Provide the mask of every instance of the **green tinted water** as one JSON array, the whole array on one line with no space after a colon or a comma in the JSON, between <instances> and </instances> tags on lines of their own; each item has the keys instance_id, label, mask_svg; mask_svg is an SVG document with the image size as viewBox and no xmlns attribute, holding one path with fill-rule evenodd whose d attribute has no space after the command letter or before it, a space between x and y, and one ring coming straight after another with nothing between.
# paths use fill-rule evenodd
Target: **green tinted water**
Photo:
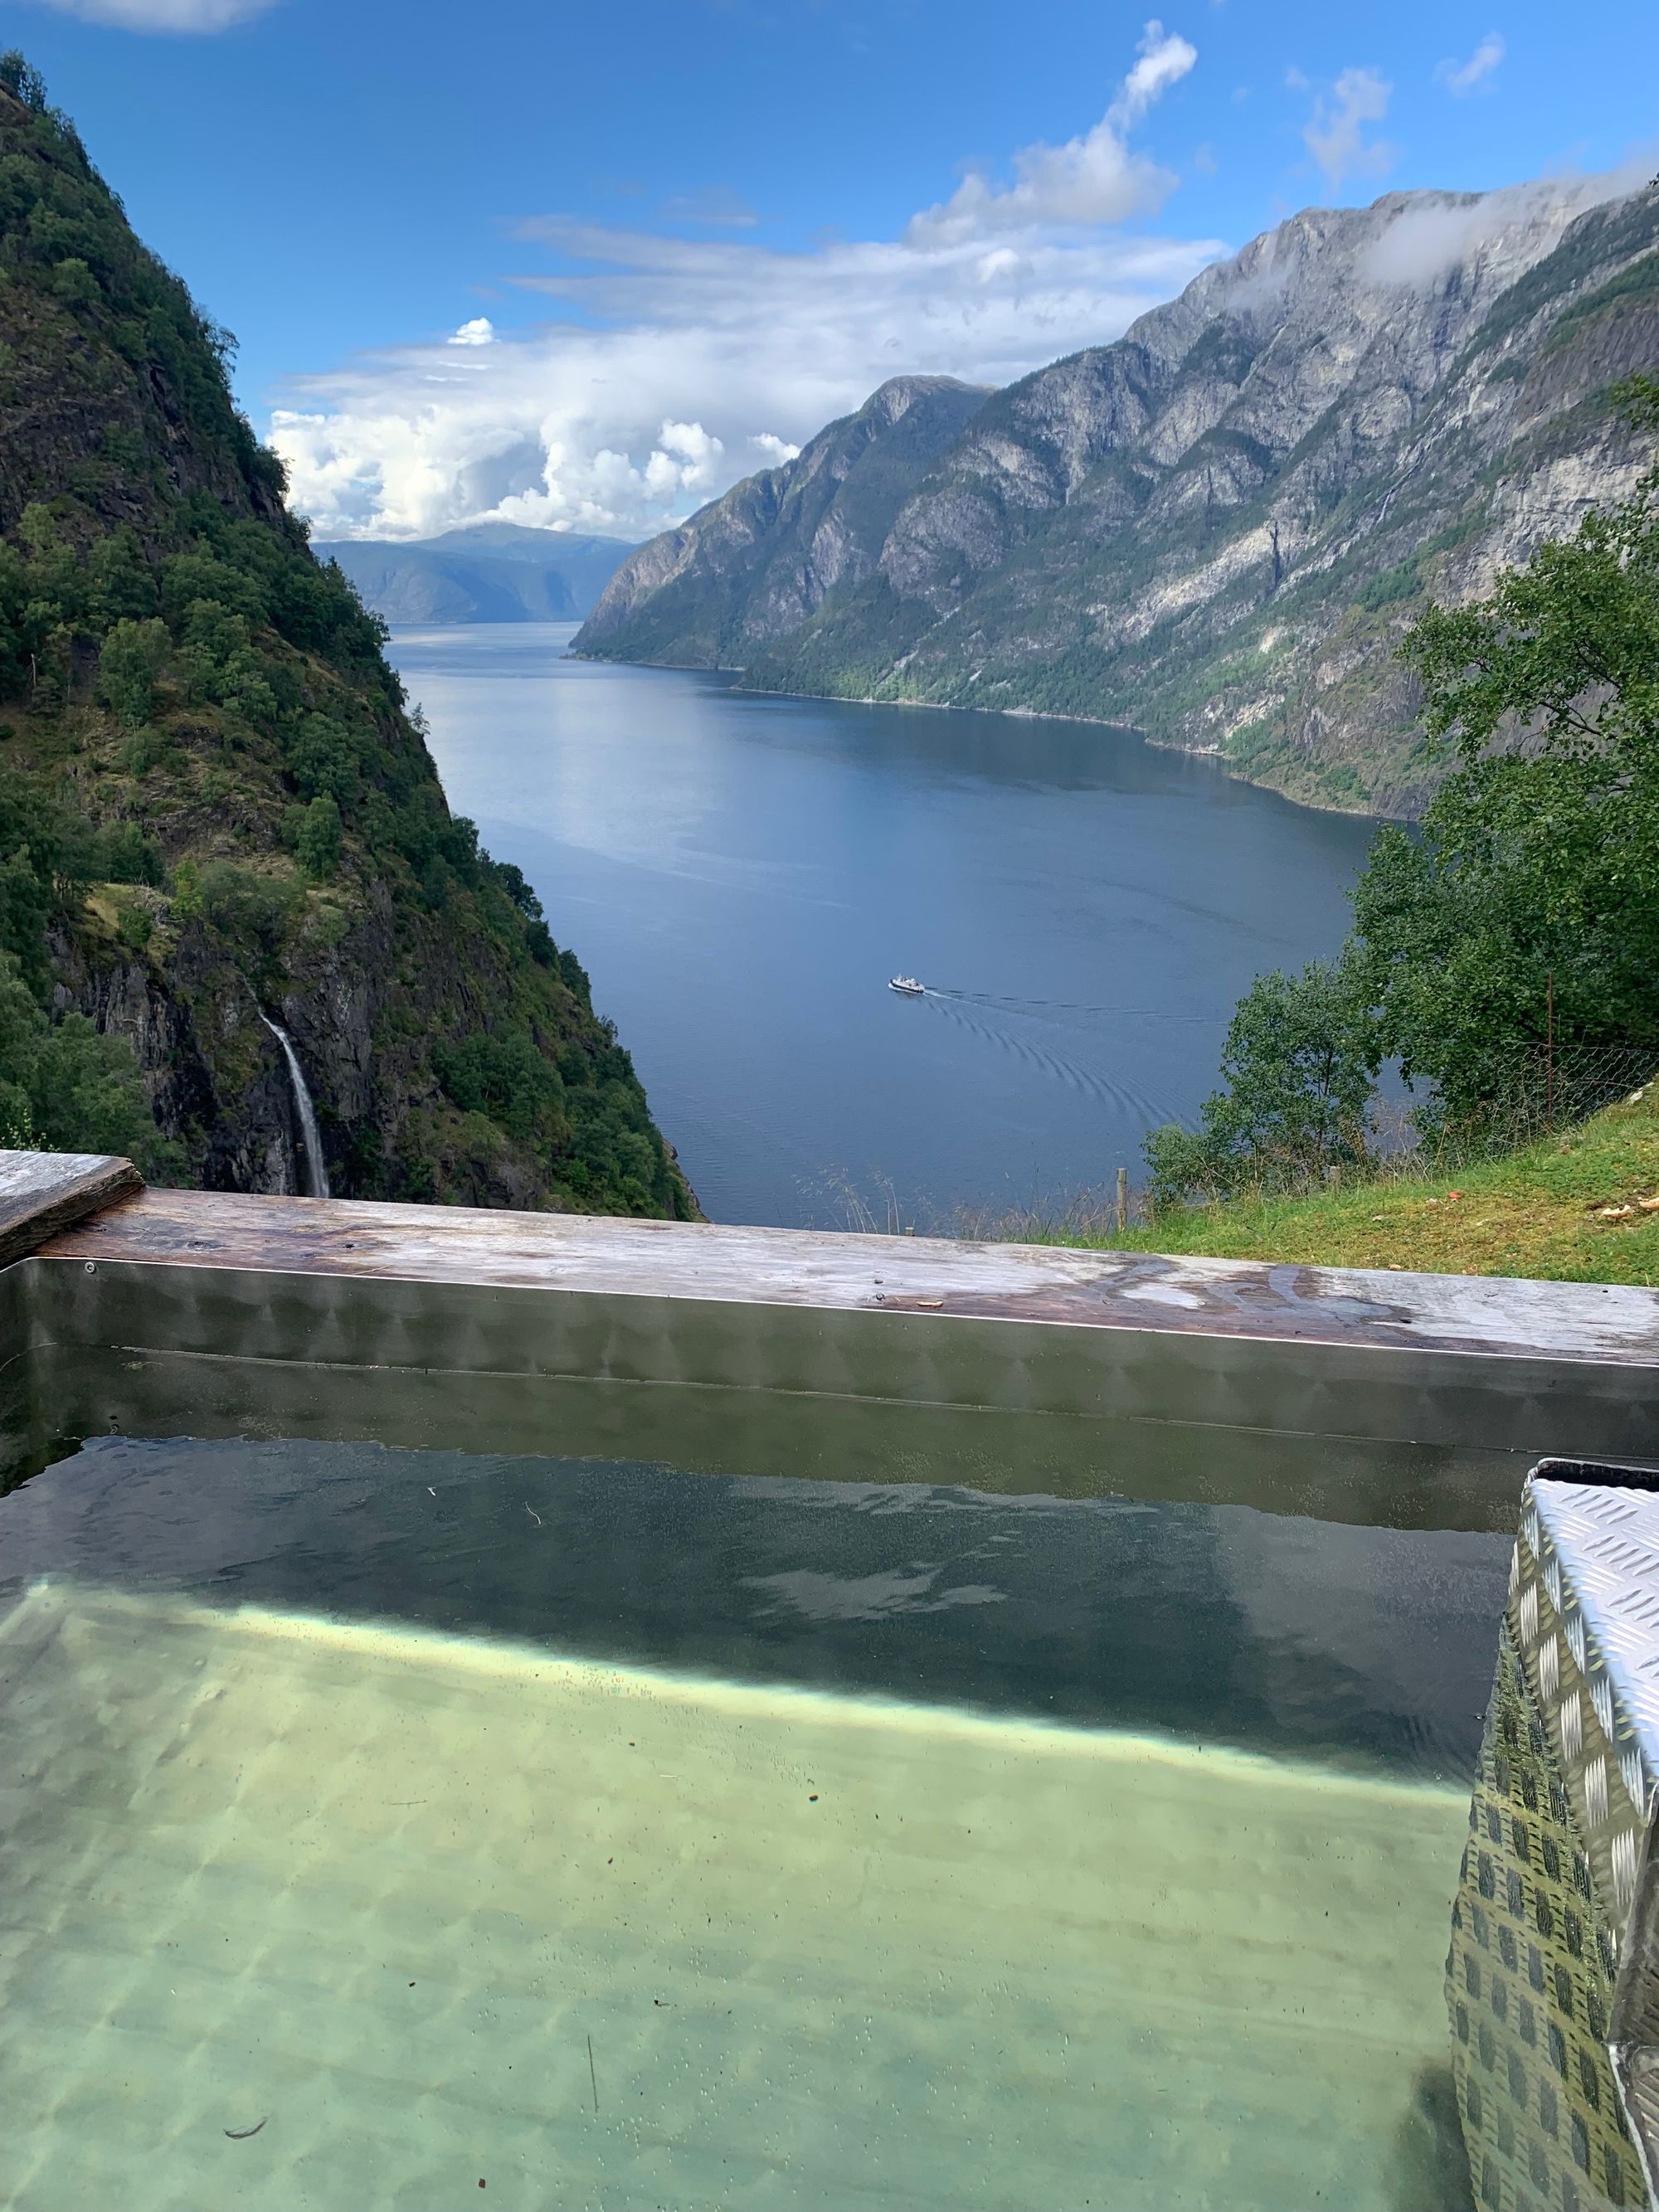
<instances>
[{"instance_id":1,"label":"green tinted water","mask_svg":"<svg viewBox=\"0 0 1659 2212\"><path fill-rule=\"evenodd\" d=\"M348 2212L473 2203L617 2212L859 2206L1055 2212L1458 2212L1468 2201L1449 2088L1441 1973L1508 1550L1496 1537L1322 1526L1232 1509L982 1494L963 1489L677 1475L640 1463L487 1459L352 1447L96 1442L0 1504L0 2204L9 2212Z\"/></svg>"},{"instance_id":2,"label":"green tinted water","mask_svg":"<svg viewBox=\"0 0 1659 2212\"><path fill-rule=\"evenodd\" d=\"M1419 2097L1444 2061L1439 1972L1466 1803L1460 1793L1132 1735L560 1659L528 1649L64 1586L30 1594L0 1634L9 1782L0 2033L12 2120L0 2158L0 2201L14 2208L434 2206L477 2199L509 2206L1096 2207L1428 2212L1435 2158Z\"/></svg>"}]
</instances>

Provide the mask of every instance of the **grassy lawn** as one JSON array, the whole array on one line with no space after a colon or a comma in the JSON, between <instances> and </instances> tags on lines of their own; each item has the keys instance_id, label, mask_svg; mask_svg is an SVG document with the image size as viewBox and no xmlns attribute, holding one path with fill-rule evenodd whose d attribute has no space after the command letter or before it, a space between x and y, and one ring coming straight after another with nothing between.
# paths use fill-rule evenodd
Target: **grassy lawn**
<instances>
[{"instance_id":1,"label":"grassy lawn","mask_svg":"<svg viewBox=\"0 0 1659 2212\"><path fill-rule=\"evenodd\" d=\"M1348 1267L1659 1285L1659 1080L1571 1132L1511 1155L1439 1177L1389 1178L1305 1197L1243 1200L1215 1206L1165 1211L1147 1228L1091 1234L1026 1224L1019 1233L1036 1241Z\"/></svg>"}]
</instances>

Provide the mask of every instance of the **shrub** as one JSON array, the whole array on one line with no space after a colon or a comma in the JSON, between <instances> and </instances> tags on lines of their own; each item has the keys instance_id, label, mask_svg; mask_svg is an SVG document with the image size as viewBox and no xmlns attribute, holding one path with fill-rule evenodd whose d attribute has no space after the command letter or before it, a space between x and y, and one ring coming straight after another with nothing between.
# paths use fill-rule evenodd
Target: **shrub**
<instances>
[{"instance_id":1,"label":"shrub","mask_svg":"<svg viewBox=\"0 0 1659 2212\"><path fill-rule=\"evenodd\" d=\"M551 1137L561 1121L563 1085L558 1070L525 1031L514 1030L504 1036L477 1035L453 1046L440 1044L434 1051L434 1066L448 1096L465 1112L484 1114L520 1141Z\"/></svg>"},{"instance_id":2,"label":"shrub","mask_svg":"<svg viewBox=\"0 0 1659 2212\"><path fill-rule=\"evenodd\" d=\"M71 1013L56 1024L50 1023L12 955L0 951L0 1123L13 1140L37 1149L123 1153L147 1170L167 1163L167 1151L159 1139L135 1056L125 1041L101 1036L84 1016Z\"/></svg>"},{"instance_id":3,"label":"shrub","mask_svg":"<svg viewBox=\"0 0 1659 2212\"><path fill-rule=\"evenodd\" d=\"M220 860L201 870L199 893L204 915L222 933L267 954L274 953L280 946L301 903L303 893L292 879L273 877Z\"/></svg>"},{"instance_id":4,"label":"shrub","mask_svg":"<svg viewBox=\"0 0 1659 2212\"><path fill-rule=\"evenodd\" d=\"M52 906L52 892L39 873L26 847L21 845L0 866L0 949L37 998L46 997L49 975L46 930Z\"/></svg>"},{"instance_id":5,"label":"shrub","mask_svg":"<svg viewBox=\"0 0 1659 2212\"><path fill-rule=\"evenodd\" d=\"M99 832L91 842L87 873L96 880L160 886L164 878L160 848L155 841L145 836L135 823L117 823Z\"/></svg>"},{"instance_id":6,"label":"shrub","mask_svg":"<svg viewBox=\"0 0 1659 2212\"><path fill-rule=\"evenodd\" d=\"M154 930L153 918L144 908L136 905L129 905L123 908L118 916L117 927L118 941L127 950L142 953L149 944Z\"/></svg>"}]
</instances>

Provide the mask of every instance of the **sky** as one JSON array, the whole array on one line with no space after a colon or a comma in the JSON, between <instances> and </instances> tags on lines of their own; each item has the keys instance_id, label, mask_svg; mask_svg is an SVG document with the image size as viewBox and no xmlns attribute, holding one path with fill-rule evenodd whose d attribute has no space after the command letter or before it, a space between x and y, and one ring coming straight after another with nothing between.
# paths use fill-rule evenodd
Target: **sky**
<instances>
[{"instance_id":1,"label":"sky","mask_svg":"<svg viewBox=\"0 0 1659 2212\"><path fill-rule=\"evenodd\" d=\"M1395 0L1391 5L1251 0L1168 0L1164 16L1096 0L0 0L0 40L24 49L149 243L239 340L238 396L289 463L293 499L322 536L420 537L486 517L638 539L798 446L901 371L1000 384L1082 346L1107 343L1213 259L1304 205L1362 204L1393 189L1481 191L1534 178L1659 171L1659 11L1651 0Z\"/></svg>"}]
</instances>

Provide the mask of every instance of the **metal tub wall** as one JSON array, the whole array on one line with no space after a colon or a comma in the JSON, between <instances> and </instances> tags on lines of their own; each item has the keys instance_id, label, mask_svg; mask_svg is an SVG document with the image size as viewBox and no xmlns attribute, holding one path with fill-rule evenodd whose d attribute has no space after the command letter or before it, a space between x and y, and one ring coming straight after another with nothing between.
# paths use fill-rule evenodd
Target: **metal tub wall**
<instances>
[{"instance_id":1,"label":"metal tub wall","mask_svg":"<svg viewBox=\"0 0 1659 2212\"><path fill-rule=\"evenodd\" d=\"M1227 1502L1370 1524L1510 1529L1527 1468L1545 1451L1638 1462L1653 1449L1651 1369L1626 1361L1316 1340L912 1311L300 1272L47 1255L0 1275L14 1464L20 1472L89 1433L299 1436L463 1449L645 1458L689 1469L866 1480L959 1480L988 1490L1036 1480L1055 1492Z\"/></svg>"}]
</instances>

